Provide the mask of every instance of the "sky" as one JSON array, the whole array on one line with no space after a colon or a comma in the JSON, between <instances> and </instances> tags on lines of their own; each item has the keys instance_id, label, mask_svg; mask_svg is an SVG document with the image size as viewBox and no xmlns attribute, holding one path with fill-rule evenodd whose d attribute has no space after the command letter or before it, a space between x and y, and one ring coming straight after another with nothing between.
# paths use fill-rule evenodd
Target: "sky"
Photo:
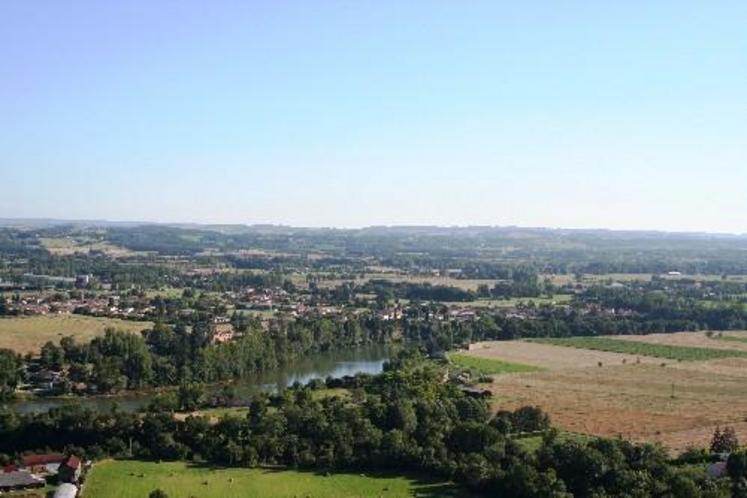
<instances>
[{"instance_id":1,"label":"sky","mask_svg":"<svg viewBox=\"0 0 747 498\"><path fill-rule=\"evenodd\" d=\"M300 226L435 225L503 225L730 232L747 233L747 2L739 1L409 1L157 1L8 0L0 3L0 217L218 223L274 223Z\"/></svg>"}]
</instances>

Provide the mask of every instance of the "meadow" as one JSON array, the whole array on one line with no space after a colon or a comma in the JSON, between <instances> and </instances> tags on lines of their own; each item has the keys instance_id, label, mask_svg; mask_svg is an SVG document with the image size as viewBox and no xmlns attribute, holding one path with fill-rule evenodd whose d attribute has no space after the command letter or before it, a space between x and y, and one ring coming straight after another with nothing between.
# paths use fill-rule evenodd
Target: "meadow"
<instances>
[{"instance_id":1,"label":"meadow","mask_svg":"<svg viewBox=\"0 0 747 498\"><path fill-rule=\"evenodd\" d=\"M747 357L747 351L742 351L730 349L718 349L698 347L681 346L669 344L654 343L629 339L624 340L607 337L570 337L568 338L552 338L532 339L532 341L546 344L627 354L648 356L683 361L697 361L733 357Z\"/></svg>"},{"instance_id":2,"label":"meadow","mask_svg":"<svg viewBox=\"0 0 747 498\"><path fill-rule=\"evenodd\" d=\"M429 497L470 496L450 483L438 480L424 479L412 476L385 476L343 473L326 474L275 469L215 468L182 462L169 462L115 461L98 462L89 472L82 493L82 498L145 498L154 489L159 488L166 492L170 498L187 498L195 496L202 498L217 498L230 497L237 498L264 497L269 498L302 497L410 497L414 496Z\"/></svg>"},{"instance_id":3,"label":"meadow","mask_svg":"<svg viewBox=\"0 0 747 498\"><path fill-rule=\"evenodd\" d=\"M153 326L151 322L123 320L117 319L65 314L61 315L39 315L27 317L0 318L0 348L7 348L22 353L38 353L42 345L49 341L57 343L62 337L72 336L79 342L84 343L99 335L103 335L105 329L109 327L135 333Z\"/></svg>"},{"instance_id":4,"label":"meadow","mask_svg":"<svg viewBox=\"0 0 747 498\"><path fill-rule=\"evenodd\" d=\"M473 369L485 375L492 375L510 373L519 373L540 371L542 368L535 366L489 358L480 357L462 353L451 353L448 357L450 361L458 366Z\"/></svg>"}]
</instances>

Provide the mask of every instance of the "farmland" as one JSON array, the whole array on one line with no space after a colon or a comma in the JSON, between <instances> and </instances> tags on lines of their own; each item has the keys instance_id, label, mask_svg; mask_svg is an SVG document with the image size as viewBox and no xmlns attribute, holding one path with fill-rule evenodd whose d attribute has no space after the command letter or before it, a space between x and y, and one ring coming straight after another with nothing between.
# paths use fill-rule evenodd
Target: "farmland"
<instances>
[{"instance_id":1,"label":"farmland","mask_svg":"<svg viewBox=\"0 0 747 498\"><path fill-rule=\"evenodd\" d=\"M38 352L42 345L48 341L58 342L62 337L72 336L79 342L88 342L94 337L102 335L107 326L130 332L138 332L153 325L149 322L133 321L77 315L39 315L31 317L0 318L0 348L6 348L14 350L20 353Z\"/></svg>"},{"instance_id":2,"label":"farmland","mask_svg":"<svg viewBox=\"0 0 747 498\"><path fill-rule=\"evenodd\" d=\"M685 347L677 343L721 343L702 334L681 333L631 337L615 340L614 350L585 349L576 341L573 347L561 346L558 342L496 341L476 344L466 355L475 358L514 362L542 367L547 370L509 375L496 375L489 387L494 395L494 409L513 409L527 405L536 405L549 413L555 426L573 433L610 437L620 436L636 441L659 442L674 450L681 450L690 445L707 445L716 425L732 425L741 438L747 438L747 422L743 421L747 408L747 359L738 350L722 349L695 360L693 351L709 350L703 347ZM656 357L635 353L643 346L655 347L655 352L686 359L679 362L668 362ZM599 348L595 337L590 346ZM659 343L644 343L645 339Z\"/></svg>"},{"instance_id":3,"label":"farmland","mask_svg":"<svg viewBox=\"0 0 747 498\"><path fill-rule=\"evenodd\" d=\"M450 361L461 367L465 367L474 369L485 375L490 375L510 373L532 372L542 370L540 367L488 358L479 357L461 353L453 353L449 355Z\"/></svg>"},{"instance_id":4,"label":"farmland","mask_svg":"<svg viewBox=\"0 0 747 498\"><path fill-rule=\"evenodd\" d=\"M698 361L731 357L747 357L747 352L733 349L720 349L697 347L682 346L667 344L647 342L640 340L623 340L606 337L572 337L570 338L545 338L535 340L538 342L555 345L635 355L649 356L680 361Z\"/></svg>"},{"instance_id":5,"label":"farmland","mask_svg":"<svg viewBox=\"0 0 747 498\"><path fill-rule=\"evenodd\" d=\"M735 333L733 334L720 333L717 335L713 336L713 339L723 340L724 341L729 341L737 343L747 344L747 334L739 334Z\"/></svg>"},{"instance_id":6,"label":"farmland","mask_svg":"<svg viewBox=\"0 0 747 498\"><path fill-rule=\"evenodd\" d=\"M60 238L40 238L41 244L49 253L60 256L64 256L81 253L87 254L93 252L100 252L112 257L117 257L132 256L134 252L108 242L91 238L79 238L64 237Z\"/></svg>"},{"instance_id":7,"label":"farmland","mask_svg":"<svg viewBox=\"0 0 747 498\"><path fill-rule=\"evenodd\" d=\"M359 474L323 474L272 469L220 468L211 468L180 462L159 463L135 461L105 461L95 465L89 474L83 492L83 498L143 498L156 488L164 490L171 498L185 498L196 495L202 498L234 497L238 498L259 496L271 498L302 496L313 497L352 497L468 496L461 490L449 483L401 476L371 476Z\"/></svg>"}]
</instances>

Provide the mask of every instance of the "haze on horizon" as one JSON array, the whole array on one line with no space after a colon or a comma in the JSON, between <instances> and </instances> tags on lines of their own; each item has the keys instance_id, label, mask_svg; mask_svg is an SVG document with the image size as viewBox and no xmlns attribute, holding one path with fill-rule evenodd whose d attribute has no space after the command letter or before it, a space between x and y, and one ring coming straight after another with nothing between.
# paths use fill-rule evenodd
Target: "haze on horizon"
<instances>
[{"instance_id":1,"label":"haze on horizon","mask_svg":"<svg viewBox=\"0 0 747 498\"><path fill-rule=\"evenodd\" d=\"M499 2L199 2L195 1L45 2L4 2L0 13L0 218L48 218L355 227L373 225L503 225L747 233L747 39L744 35L747 3L735 1L697 2Z\"/></svg>"}]
</instances>

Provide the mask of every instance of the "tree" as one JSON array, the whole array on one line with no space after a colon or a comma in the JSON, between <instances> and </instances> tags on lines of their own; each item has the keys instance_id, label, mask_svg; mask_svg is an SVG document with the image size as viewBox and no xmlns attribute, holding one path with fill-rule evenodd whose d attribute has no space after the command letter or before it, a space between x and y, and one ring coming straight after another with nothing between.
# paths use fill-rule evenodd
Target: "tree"
<instances>
[{"instance_id":1,"label":"tree","mask_svg":"<svg viewBox=\"0 0 747 498\"><path fill-rule=\"evenodd\" d=\"M152 491L151 491L149 495L149 498L168 498L168 494L164 491L160 489L156 489Z\"/></svg>"},{"instance_id":2,"label":"tree","mask_svg":"<svg viewBox=\"0 0 747 498\"><path fill-rule=\"evenodd\" d=\"M737 450L739 446L738 440L734 430L732 427L725 427L722 432L719 427L717 427L712 438L710 448L713 453L731 453Z\"/></svg>"},{"instance_id":3,"label":"tree","mask_svg":"<svg viewBox=\"0 0 747 498\"><path fill-rule=\"evenodd\" d=\"M0 399L7 399L13 395L17 386L22 379L22 361L21 356L9 349L0 349Z\"/></svg>"},{"instance_id":4,"label":"tree","mask_svg":"<svg viewBox=\"0 0 747 498\"><path fill-rule=\"evenodd\" d=\"M50 369L59 370L63 367L65 358L64 352L62 348L56 345L52 341L48 341L41 347L41 362L44 367Z\"/></svg>"}]
</instances>

